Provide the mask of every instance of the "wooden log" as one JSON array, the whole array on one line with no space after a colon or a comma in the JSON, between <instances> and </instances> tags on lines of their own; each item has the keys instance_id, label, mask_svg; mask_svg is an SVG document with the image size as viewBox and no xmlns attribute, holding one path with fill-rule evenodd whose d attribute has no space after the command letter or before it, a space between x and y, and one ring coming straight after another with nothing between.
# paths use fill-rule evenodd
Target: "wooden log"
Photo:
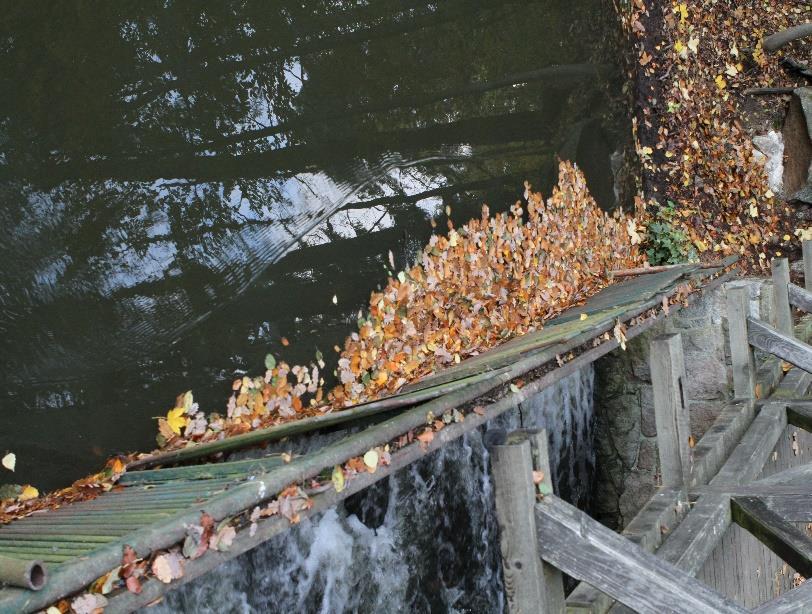
<instances>
[{"instance_id":1,"label":"wooden log","mask_svg":"<svg viewBox=\"0 0 812 614\"><path fill-rule=\"evenodd\" d=\"M812 575L812 540L806 534L773 511L767 507L763 501L755 497L733 497L731 502L733 518L738 524L749 531L776 554L805 577Z\"/></svg>"},{"instance_id":2,"label":"wooden log","mask_svg":"<svg viewBox=\"0 0 812 614\"><path fill-rule=\"evenodd\" d=\"M812 292L812 240L802 240L802 252L804 275L804 287L808 292Z\"/></svg>"},{"instance_id":3,"label":"wooden log","mask_svg":"<svg viewBox=\"0 0 812 614\"><path fill-rule=\"evenodd\" d=\"M794 284L789 284L789 300L792 305L807 313L812 313L812 292L805 288L802 288ZM812 284L812 273L810 273L810 281Z\"/></svg>"},{"instance_id":4,"label":"wooden log","mask_svg":"<svg viewBox=\"0 0 812 614\"><path fill-rule=\"evenodd\" d=\"M636 611L647 613L746 612L744 610L683 571L640 548L553 495L536 504L536 522L538 529L538 546L543 558L566 573L595 587Z\"/></svg>"},{"instance_id":5,"label":"wooden log","mask_svg":"<svg viewBox=\"0 0 812 614\"><path fill-rule=\"evenodd\" d=\"M773 286L773 315L775 328L786 335L791 337L794 333L794 327L789 300L789 289L790 281L789 264L787 258L774 258L771 263Z\"/></svg>"},{"instance_id":6,"label":"wooden log","mask_svg":"<svg viewBox=\"0 0 812 614\"><path fill-rule=\"evenodd\" d=\"M683 268L687 270L696 269L704 269L725 268L733 265L739 260L739 256L731 256L719 261L700 263L683 263L671 265L661 265L626 269L612 270L608 272L609 277L616 278L657 273L672 270Z\"/></svg>"},{"instance_id":7,"label":"wooden log","mask_svg":"<svg viewBox=\"0 0 812 614\"><path fill-rule=\"evenodd\" d=\"M752 614L812 614L812 581L806 581L797 588L786 592L752 610Z\"/></svg>"},{"instance_id":8,"label":"wooden log","mask_svg":"<svg viewBox=\"0 0 812 614\"><path fill-rule=\"evenodd\" d=\"M789 468L753 482L751 486L762 486L793 485L798 486L809 485L812 489L812 464L808 463L806 464Z\"/></svg>"},{"instance_id":9,"label":"wooden log","mask_svg":"<svg viewBox=\"0 0 812 614\"><path fill-rule=\"evenodd\" d=\"M734 385L734 398L755 399L755 363L752 349L748 339L748 332L747 319L749 312L749 292L747 288L741 287L728 287L726 296L729 336Z\"/></svg>"},{"instance_id":10,"label":"wooden log","mask_svg":"<svg viewBox=\"0 0 812 614\"><path fill-rule=\"evenodd\" d=\"M662 483L666 487L681 487L690 483L692 471L692 460L689 442L691 436L688 410L686 406L683 386L686 376L681 335L676 333L657 337L651 342L650 363L654 400L655 417Z\"/></svg>"},{"instance_id":11,"label":"wooden log","mask_svg":"<svg viewBox=\"0 0 812 614\"><path fill-rule=\"evenodd\" d=\"M36 560L27 560L20 558L13 558L0 553L0 585L4 584L34 591L38 591L43 587L47 580L47 573L46 568L42 561Z\"/></svg>"},{"instance_id":12,"label":"wooden log","mask_svg":"<svg viewBox=\"0 0 812 614\"><path fill-rule=\"evenodd\" d=\"M806 23L783 30L766 37L762 40L763 49L769 52L773 52L798 39L812 35L812 23Z\"/></svg>"},{"instance_id":13,"label":"wooden log","mask_svg":"<svg viewBox=\"0 0 812 614\"><path fill-rule=\"evenodd\" d=\"M489 447L497 521L499 527L502 562L507 609L510 614L530 614L538 609L539 604L547 603L544 588L542 564L533 536L537 533L534 516L535 491L532 472L532 452L529 440L525 439L520 442L509 442Z\"/></svg>"},{"instance_id":14,"label":"wooden log","mask_svg":"<svg viewBox=\"0 0 812 614\"><path fill-rule=\"evenodd\" d=\"M761 350L774 355L807 372L812 374L812 346L811 346L783 333L762 321L754 318L747 318L748 337L749 343Z\"/></svg>"},{"instance_id":15,"label":"wooden log","mask_svg":"<svg viewBox=\"0 0 812 614\"><path fill-rule=\"evenodd\" d=\"M768 95L788 95L794 92L795 88L787 87L761 87L757 88L747 88L742 91L743 95L761 96Z\"/></svg>"}]
</instances>

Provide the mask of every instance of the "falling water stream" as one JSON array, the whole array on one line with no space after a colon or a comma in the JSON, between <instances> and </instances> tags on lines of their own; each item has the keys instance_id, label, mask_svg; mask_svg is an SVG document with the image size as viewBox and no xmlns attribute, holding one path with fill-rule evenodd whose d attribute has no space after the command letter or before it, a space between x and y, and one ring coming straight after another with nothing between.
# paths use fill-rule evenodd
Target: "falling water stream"
<instances>
[{"instance_id":1,"label":"falling water stream","mask_svg":"<svg viewBox=\"0 0 812 614\"><path fill-rule=\"evenodd\" d=\"M593 435L593 373L591 365L565 378L482 428L470 433L333 508L293 528L209 574L169 593L163 603L149 612L318 612L324 614L340 612L454 612L487 613L504 611L498 536L485 442L487 429L547 428L556 493L588 510L594 464Z\"/></svg>"}]
</instances>

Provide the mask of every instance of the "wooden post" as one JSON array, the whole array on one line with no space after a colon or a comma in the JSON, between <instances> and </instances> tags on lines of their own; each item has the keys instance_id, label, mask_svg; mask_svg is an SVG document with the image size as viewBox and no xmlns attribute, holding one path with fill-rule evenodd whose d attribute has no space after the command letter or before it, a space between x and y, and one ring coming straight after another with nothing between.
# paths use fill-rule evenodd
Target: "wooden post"
<instances>
[{"instance_id":1,"label":"wooden post","mask_svg":"<svg viewBox=\"0 0 812 614\"><path fill-rule=\"evenodd\" d=\"M655 338L651 343L650 363L654 397L655 419L663 487L684 487L690 483L692 468L691 448L689 444L690 432L690 421L683 388L686 376L681 336L678 332Z\"/></svg>"},{"instance_id":2,"label":"wooden post","mask_svg":"<svg viewBox=\"0 0 812 614\"><path fill-rule=\"evenodd\" d=\"M549 459L548 438L546 430L541 429L529 433L533 459L533 469L543 474L542 484L544 493L553 493L552 472ZM562 573L552 565L542 561L543 581L547 607L545 611L554 614L563 613L566 606Z\"/></svg>"},{"instance_id":3,"label":"wooden post","mask_svg":"<svg viewBox=\"0 0 812 614\"><path fill-rule=\"evenodd\" d=\"M490 446L491 472L494 484L496 514L500 533L500 545L507 603L507 611L512 614L548 613L542 560L538 554L534 511L536 496L536 488L533 484L531 443L526 436L510 434L504 444Z\"/></svg>"},{"instance_id":4,"label":"wooden post","mask_svg":"<svg viewBox=\"0 0 812 614\"><path fill-rule=\"evenodd\" d=\"M773 292L774 310L774 325L776 329L785 334L790 336L794 336L794 328L789 300L789 286L790 280L788 259L784 258L777 258L772 260L772 278L774 287Z\"/></svg>"},{"instance_id":5,"label":"wooden post","mask_svg":"<svg viewBox=\"0 0 812 614\"><path fill-rule=\"evenodd\" d=\"M804 286L806 290L812 292L812 240L804 240L802 243L802 251L804 274Z\"/></svg>"},{"instance_id":6,"label":"wooden post","mask_svg":"<svg viewBox=\"0 0 812 614\"><path fill-rule=\"evenodd\" d=\"M755 379L755 368L753 352L748 339L747 320L749 313L749 290L745 287L728 287L726 294L729 339L730 343L733 376L734 398L751 400L756 398Z\"/></svg>"}]
</instances>

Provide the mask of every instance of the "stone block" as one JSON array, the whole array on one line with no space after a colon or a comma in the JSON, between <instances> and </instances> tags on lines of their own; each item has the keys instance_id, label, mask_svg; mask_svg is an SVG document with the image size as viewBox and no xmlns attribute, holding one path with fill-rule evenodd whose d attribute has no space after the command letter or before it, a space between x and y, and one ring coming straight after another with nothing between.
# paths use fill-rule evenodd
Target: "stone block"
<instances>
[{"instance_id":1,"label":"stone block","mask_svg":"<svg viewBox=\"0 0 812 614\"><path fill-rule=\"evenodd\" d=\"M656 439L652 438L646 438L641 441L638 454L636 468L640 470L656 473L658 465L658 449Z\"/></svg>"},{"instance_id":2,"label":"stone block","mask_svg":"<svg viewBox=\"0 0 812 614\"><path fill-rule=\"evenodd\" d=\"M619 498L618 503L621 521L624 526L635 516L655 492L656 486L653 472L637 470L632 470L628 475L624 483L624 488Z\"/></svg>"},{"instance_id":3,"label":"stone block","mask_svg":"<svg viewBox=\"0 0 812 614\"><path fill-rule=\"evenodd\" d=\"M685 394L689 400L704 400L724 398L729 388L726 365L715 355L711 353L693 352L685 356L686 371Z\"/></svg>"},{"instance_id":4,"label":"stone block","mask_svg":"<svg viewBox=\"0 0 812 614\"><path fill-rule=\"evenodd\" d=\"M640 394L641 434L647 437L651 437L656 436L656 428L654 404L653 387L649 385L641 387Z\"/></svg>"}]
</instances>

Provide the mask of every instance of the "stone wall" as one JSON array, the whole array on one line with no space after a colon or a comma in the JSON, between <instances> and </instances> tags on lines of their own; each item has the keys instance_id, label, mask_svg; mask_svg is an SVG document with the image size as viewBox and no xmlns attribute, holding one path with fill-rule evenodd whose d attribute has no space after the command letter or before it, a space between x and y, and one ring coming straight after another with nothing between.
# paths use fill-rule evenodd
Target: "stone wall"
<instances>
[{"instance_id":1,"label":"stone wall","mask_svg":"<svg viewBox=\"0 0 812 614\"><path fill-rule=\"evenodd\" d=\"M712 424L731 395L730 385L731 377L723 288L705 294L689 307L682 309L627 344L627 351L615 350L595 363L596 485L593 514L598 520L615 529L624 527L650 497L659 482L659 465L652 389L649 365L649 348L653 338L663 333L680 332L682 336L687 378L685 389L690 414L692 434L697 441ZM750 288L752 311L760 317L770 320L772 291L769 281L744 279L731 282L727 285L744 285Z\"/></svg>"}]
</instances>

